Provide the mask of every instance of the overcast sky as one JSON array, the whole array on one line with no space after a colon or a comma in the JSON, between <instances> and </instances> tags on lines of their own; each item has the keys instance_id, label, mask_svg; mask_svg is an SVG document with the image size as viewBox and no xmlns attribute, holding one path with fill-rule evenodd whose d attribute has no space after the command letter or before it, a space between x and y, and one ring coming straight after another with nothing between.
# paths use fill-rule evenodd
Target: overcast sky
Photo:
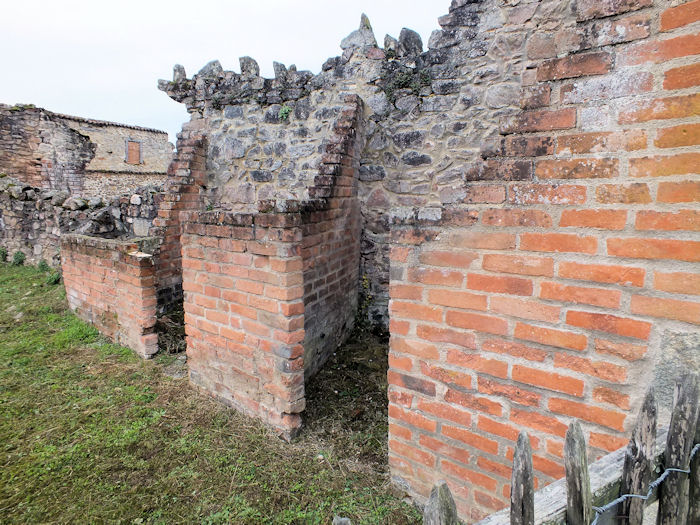
<instances>
[{"instance_id":1,"label":"overcast sky","mask_svg":"<svg viewBox=\"0 0 700 525\"><path fill-rule=\"evenodd\" d=\"M184 107L157 90L157 79L172 79L172 66L177 63L184 65L189 78L211 59L219 59L225 69L239 71L238 57L248 55L259 61L263 76L273 77L272 60L317 73L326 59L340 54L339 44L342 38L358 27L361 13L368 14L380 47L387 32L396 38L403 26L421 33L425 45L432 30L438 28L437 18L448 12L449 0L201 0L122 0L118 2L71 0L23 0L0 2L0 15L4 22L0 37L0 103L30 103L58 112L167 130L173 142L182 124L188 117Z\"/></svg>"}]
</instances>

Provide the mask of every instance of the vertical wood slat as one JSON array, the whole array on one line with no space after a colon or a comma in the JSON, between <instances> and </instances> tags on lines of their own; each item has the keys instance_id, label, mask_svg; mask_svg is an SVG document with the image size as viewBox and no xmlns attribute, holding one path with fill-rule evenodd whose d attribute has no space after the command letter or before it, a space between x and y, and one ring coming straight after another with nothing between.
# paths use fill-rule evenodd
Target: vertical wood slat
<instances>
[{"instance_id":1,"label":"vertical wood slat","mask_svg":"<svg viewBox=\"0 0 700 525\"><path fill-rule=\"evenodd\" d=\"M564 449L567 493L567 506L566 515L567 525L589 525L592 518L592 501L585 439L580 425L577 420L571 424L567 430Z\"/></svg>"},{"instance_id":2,"label":"vertical wood slat","mask_svg":"<svg viewBox=\"0 0 700 525\"><path fill-rule=\"evenodd\" d=\"M664 459L664 469L672 468L687 469L689 456L695 436L695 427L697 423L699 404L699 393L698 374L691 373L683 376L677 385L674 397L674 404L669 428L667 444ZM657 525L685 525L687 521L689 494L689 475L677 472L671 472L659 488L659 505L657 517Z\"/></svg>"},{"instance_id":3,"label":"vertical wood slat","mask_svg":"<svg viewBox=\"0 0 700 525\"><path fill-rule=\"evenodd\" d=\"M651 478L654 458L657 427L657 407L654 388L650 387L646 395L642 406L630 441L626 449L620 488L620 495L627 494L633 494L646 495ZM645 502L637 498L631 498L622 502L619 506L618 517L621 523L632 525L642 525Z\"/></svg>"},{"instance_id":4,"label":"vertical wood slat","mask_svg":"<svg viewBox=\"0 0 700 525\"><path fill-rule=\"evenodd\" d=\"M511 480L510 515L510 525L534 525L534 486L532 460L532 450L528 434L525 432L520 432L516 445L513 462L513 467Z\"/></svg>"},{"instance_id":5,"label":"vertical wood slat","mask_svg":"<svg viewBox=\"0 0 700 525\"><path fill-rule=\"evenodd\" d=\"M698 451L691 462L690 470L689 507L687 522L692 525L700 525L700 451ZM694 444L700 444L700 413L699 411L696 426Z\"/></svg>"}]
</instances>

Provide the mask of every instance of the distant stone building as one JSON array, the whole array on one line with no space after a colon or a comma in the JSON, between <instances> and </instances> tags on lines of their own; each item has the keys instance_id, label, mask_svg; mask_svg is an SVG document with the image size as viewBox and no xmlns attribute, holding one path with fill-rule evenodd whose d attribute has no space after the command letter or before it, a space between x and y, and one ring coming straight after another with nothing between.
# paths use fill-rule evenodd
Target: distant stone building
<instances>
[{"instance_id":1,"label":"distant stone building","mask_svg":"<svg viewBox=\"0 0 700 525\"><path fill-rule=\"evenodd\" d=\"M171 159L173 147L168 141L167 133L159 130L60 114L29 105L10 106L0 103L0 171L33 186L46 189L67 190L73 194L87 196L115 196L140 186L162 183L165 179L167 168Z\"/></svg>"}]
</instances>

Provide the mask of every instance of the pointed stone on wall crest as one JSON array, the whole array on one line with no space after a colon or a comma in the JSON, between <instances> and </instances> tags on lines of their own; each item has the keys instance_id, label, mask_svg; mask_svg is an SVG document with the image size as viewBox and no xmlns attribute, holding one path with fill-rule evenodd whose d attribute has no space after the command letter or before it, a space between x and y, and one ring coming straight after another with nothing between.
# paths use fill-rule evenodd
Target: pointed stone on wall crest
<instances>
[{"instance_id":1,"label":"pointed stone on wall crest","mask_svg":"<svg viewBox=\"0 0 700 525\"><path fill-rule=\"evenodd\" d=\"M399 44L397 39L386 33L384 40L384 48L385 52L392 53L395 55L398 54L398 46Z\"/></svg>"},{"instance_id":2,"label":"pointed stone on wall crest","mask_svg":"<svg viewBox=\"0 0 700 525\"><path fill-rule=\"evenodd\" d=\"M186 74L185 68L181 65L180 64L176 64L173 68L173 82L179 82L187 79Z\"/></svg>"},{"instance_id":3,"label":"pointed stone on wall crest","mask_svg":"<svg viewBox=\"0 0 700 525\"><path fill-rule=\"evenodd\" d=\"M248 56L244 56L239 58L240 67L242 76L247 77L258 77L260 74L260 69L258 63L252 58Z\"/></svg>"},{"instance_id":4,"label":"pointed stone on wall crest","mask_svg":"<svg viewBox=\"0 0 700 525\"><path fill-rule=\"evenodd\" d=\"M350 48L373 47L377 47L377 43L368 17L364 14L362 14L359 28L351 33L341 41L340 47L344 50Z\"/></svg>"},{"instance_id":5,"label":"pointed stone on wall crest","mask_svg":"<svg viewBox=\"0 0 700 525\"><path fill-rule=\"evenodd\" d=\"M275 61L274 63L273 61L273 66L275 77L278 80L285 81L286 79L287 73L287 69L285 65L281 63Z\"/></svg>"},{"instance_id":6,"label":"pointed stone on wall crest","mask_svg":"<svg viewBox=\"0 0 700 525\"><path fill-rule=\"evenodd\" d=\"M215 76L223 72L223 68L218 60L212 60L205 65L198 73L199 76Z\"/></svg>"},{"instance_id":7,"label":"pointed stone on wall crest","mask_svg":"<svg viewBox=\"0 0 700 525\"><path fill-rule=\"evenodd\" d=\"M407 28L403 28L400 33L398 44L398 54L401 56L417 56L421 54L423 50L423 44L420 35L416 32Z\"/></svg>"}]
</instances>

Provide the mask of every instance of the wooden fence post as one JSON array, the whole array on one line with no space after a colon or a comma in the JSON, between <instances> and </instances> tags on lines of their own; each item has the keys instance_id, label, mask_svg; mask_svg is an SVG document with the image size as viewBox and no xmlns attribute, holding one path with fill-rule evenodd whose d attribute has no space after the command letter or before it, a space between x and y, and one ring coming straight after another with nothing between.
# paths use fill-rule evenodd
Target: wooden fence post
<instances>
[{"instance_id":1,"label":"wooden fence post","mask_svg":"<svg viewBox=\"0 0 700 525\"><path fill-rule=\"evenodd\" d=\"M532 452L529 437L526 432L520 432L515 449L511 481L510 514L510 525L534 525L534 491L532 457Z\"/></svg>"},{"instance_id":2,"label":"wooden fence post","mask_svg":"<svg viewBox=\"0 0 700 525\"><path fill-rule=\"evenodd\" d=\"M566 515L567 525L589 525L592 517L592 501L590 489L590 482L588 469L586 445L583 433L579 422L575 421L569 427L566 434L564 450L564 455L566 475L567 499L567 506Z\"/></svg>"},{"instance_id":3,"label":"wooden fence post","mask_svg":"<svg viewBox=\"0 0 700 525\"><path fill-rule=\"evenodd\" d=\"M630 494L646 495L652 474L652 467L654 459L657 428L657 408L654 387L649 387L642 406L630 441L626 449L619 495ZM631 498L622 502L619 507L618 517L621 523L628 525L642 525L645 502L637 498Z\"/></svg>"},{"instance_id":4,"label":"wooden fence post","mask_svg":"<svg viewBox=\"0 0 700 525\"><path fill-rule=\"evenodd\" d=\"M700 451L698 451L691 462L690 469L691 471L689 476L690 480L689 495L688 523L691 525L700 525ZM700 412L699 410L696 426L694 444L700 444Z\"/></svg>"},{"instance_id":5,"label":"wooden fence post","mask_svg":"<svg viewBox=\"0 0 700 525\"><path fill-rule=\"evenodd\" d=\"M677 385L674 395L674 405L672 413L664 459L664 468L687 469L689 456L695 436L695 427L697 423L699 404L699 393L698 376L694 372L683 376ZM677 472L671 472L659 488L659 505L657 519L657 525L686 525L688 512L689 482L689 475Z\"/></svg>"}]
</instances>

